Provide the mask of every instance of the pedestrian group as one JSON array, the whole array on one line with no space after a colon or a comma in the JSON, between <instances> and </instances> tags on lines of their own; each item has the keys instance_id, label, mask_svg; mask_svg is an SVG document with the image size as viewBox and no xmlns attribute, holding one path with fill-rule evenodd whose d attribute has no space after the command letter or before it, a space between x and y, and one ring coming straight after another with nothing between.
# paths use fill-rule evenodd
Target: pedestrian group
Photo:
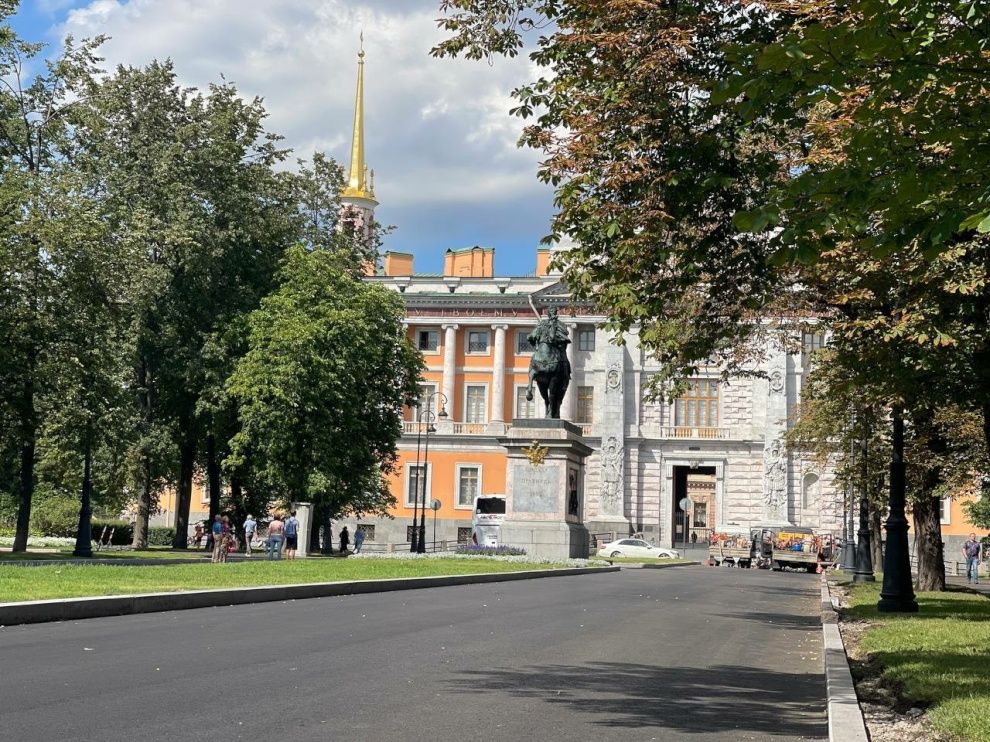
<instances>
[{"instance_id":1,"label":"pedestrian group","mask_svg":"<svg viewBox=\"0 0 990 742\"><path fill-rule=\"evenodd\" d=\"M264 545L266 556L269 561L286 559L294 560L297 554L300 523L296 511L292 510L284 519L281 513L275 513L268 525L265 541L260 541L259 526L253 515L248 514L242 526L245 542L245 557L251 557L253 553L252 547ZM238 543L234 529L228 516L217 514L214 518L207 540L207 549L212 548L212 562L226 562L228 553L238 550ZM345 525L339 535L340 553L346 553L351 543L351 536L348 529ZM365 533L358 528L353 537L354 553L360 553L365 539ZM197 523L193 539L195 547L199 548L206 533L202 525Z\"/></svg>"}]
</instances>

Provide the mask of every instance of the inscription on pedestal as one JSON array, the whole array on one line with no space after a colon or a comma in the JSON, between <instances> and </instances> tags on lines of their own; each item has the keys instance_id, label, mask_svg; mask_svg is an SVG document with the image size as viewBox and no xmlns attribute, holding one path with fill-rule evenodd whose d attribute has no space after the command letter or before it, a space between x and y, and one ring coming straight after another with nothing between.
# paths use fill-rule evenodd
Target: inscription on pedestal
<instances>
[{"instance_id":1,"label":"inscription on pedestal","mask_svg":"<svg viewBox=\"0 0 990 742\"><path fill-rule=\"evenodd\" d=\"M514 463L513 470L512 508L516 512L543 513L555 513L558 509L558 498L560 483L560 471L558 467L550 465L534 466L528 463Z\"/></svg>"}]
</instances>

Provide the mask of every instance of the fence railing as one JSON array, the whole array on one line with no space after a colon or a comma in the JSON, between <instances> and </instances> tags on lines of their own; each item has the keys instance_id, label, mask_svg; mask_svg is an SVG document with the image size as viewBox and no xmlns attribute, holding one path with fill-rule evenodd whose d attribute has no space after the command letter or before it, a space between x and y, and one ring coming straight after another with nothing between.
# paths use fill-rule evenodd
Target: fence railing
<instances>
[{"instance_id":1,"label":"fence railing","mask_svg":"<svg viewBox=\"0 0 990 742\"><path fill-rule=\"evenodd\" d=\"M967 576L967 563L954 560L947 559L942 562L946 576ZM912 553L910 556L910 563L912 572L917 572L918 566L918 559L916 554Z\"/></svg>"},{"instance_id":2,"label":"fence railing","mask_svg":"<svg viewBox=\"0 0 990 742\"><path fill-rule=\"evenodd\" d=\"M362 547L362 552L373 553L410 553L410 542L398 543L378 543L365 541ZM446 540L439 540L435 541L426 542L425 547L426 552L431 553L451 552L455 550L458 545L456 541Z\"/></svg>"}]
</instances>

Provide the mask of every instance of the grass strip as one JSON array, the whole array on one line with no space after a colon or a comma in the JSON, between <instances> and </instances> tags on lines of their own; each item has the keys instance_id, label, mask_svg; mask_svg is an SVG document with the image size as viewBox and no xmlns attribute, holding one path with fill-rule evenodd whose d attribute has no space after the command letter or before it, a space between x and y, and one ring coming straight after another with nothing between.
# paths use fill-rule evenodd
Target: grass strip
<instances>
[{"instance_id":1,"label":"grass strip","mask_svg":"<svg viewBox=\"0 0 990 742\"><path fill-rule=\"evenodd\" d=\"M26 568L0 565L0 602L109 595L116 595L288 584L521 571L567 566L519 562L509 562L492 559L411 559L336 559L269 562L263 560L237 563L146 566L57 565Z\"/></svg>"},{"instance_id":2,"label":"grass strip","mask_svg":"<svg viewBox=\"0 0 990 742\"><path fill-rule=\"evenodd\" d=\"M961 740L990 740L990 600L983 596L959 589L941 593L918 593L919 614L880 614L876 608L880 587L879 583L850 585L850 608L844 612L844 618L864 620L871 624L858 646L880 665L881 683L895 691L901 697L928 707L928 717L938 730Z\"/></svg>"},{"instance_id":3,"label":"grass strip","mask_svg":"<svg viewBox=\"0 0 990 742\"><path fill-rule=\"evenodd\" d=\"M168 547L153 547L146 550L109 550L93 551L93 559L176 559L209 558L210 553L202 549L172 549ZM6 551L0 552L0 565L6 562L46 560L77 560L81 563L89 562L89 558L78 558L73 556L73 549L66 549L39 551L32 551L13 553Z\"/></svg>"}]
</instances>

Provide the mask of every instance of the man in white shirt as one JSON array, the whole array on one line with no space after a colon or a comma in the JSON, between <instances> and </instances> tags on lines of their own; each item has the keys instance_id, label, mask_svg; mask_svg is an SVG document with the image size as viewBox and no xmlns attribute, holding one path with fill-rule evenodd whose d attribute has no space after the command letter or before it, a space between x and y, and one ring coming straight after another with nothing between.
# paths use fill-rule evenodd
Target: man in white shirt
<instances>
[{"instance_id":1,"label":"man in white shirt","mask_svg":"<svg viewBox=\"0 0 990 742\"><path fill-rule=\"evenodd\" d=\"M245 537L246 556L249 557L252 555L252 542L254 538L257 526L256 522L251 514L248 514L243 526Z\"/></svg>"}]
</instances>

